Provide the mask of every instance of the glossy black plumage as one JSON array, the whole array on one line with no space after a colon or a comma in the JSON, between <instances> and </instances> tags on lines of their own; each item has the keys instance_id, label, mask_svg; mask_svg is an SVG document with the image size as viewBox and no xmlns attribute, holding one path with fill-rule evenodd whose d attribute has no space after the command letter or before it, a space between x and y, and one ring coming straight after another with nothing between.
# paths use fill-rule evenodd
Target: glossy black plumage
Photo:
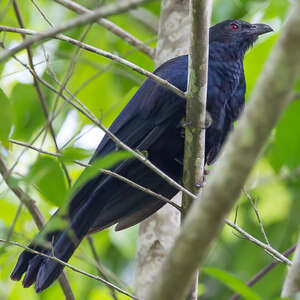
<instances>
[{"instance_id":1,"label":"glossy black plumage","mask_svg":"<svg viewBox=\"0 0 300 300\"><path fill-rule=\"evenodd\" d=\"M210 28L210 40L207 103L207 109L212 118L212 123L206 131L205 155L207 164L213 163L217 156L234 122L238 117L244 105L245 83L243 65L244 54L257 38L259 34L271 31L269 26L262 24L253 25L239 20L228 20ZM113 133L131 148L146 151L150 161L175 180L180 180L183 168L182 164L184 143L182 123L185 115L185 100L159 85L148 78L116 119L110 128ZM100 230L116 223L116 230L120 230L136 224L162 207L164 203L114 178L100 174L82 187L71 200L68 211L69 227L62 232L56 232L55 236L48 234L49 241L54 241L53 250L44 250L32 243L30 247L43 251L50 255L54 250L55 256L65 261L69 259L80 242L87 233ZM41 291L49 286L58 276L62 269L61 265L51 260L40 257L24 251L19 258L18 262L11 276L15 280L20 280L24 272L27 272L22 284L26 287L36 282L36 292ZM140 162L132 158L121 163L111 169L141 185L170 198L176 194L177 190ZM155 74L166 79L185 92L187 84L188 56L181 56L168 61L156 70ZM103 156L115 150L116 146L109 137L105 136L96 150L94 158Z\"/></svg>"}]
</instances>

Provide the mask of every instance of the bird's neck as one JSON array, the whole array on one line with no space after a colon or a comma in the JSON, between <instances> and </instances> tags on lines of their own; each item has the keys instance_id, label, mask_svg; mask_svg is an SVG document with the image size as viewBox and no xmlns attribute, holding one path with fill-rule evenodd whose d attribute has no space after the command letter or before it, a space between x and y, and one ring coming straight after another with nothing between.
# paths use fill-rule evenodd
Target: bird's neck
<instances>
[{"instance_id":1,"label":"bird's neck","mask_svg":"<svg viewBox=\"0 0 300 300\"><path fill-rule=\"evenodd\" d=\"M222 43L218 42L214 42L210 44L210 59L221 59L222 61L230 63L231 62L243 62L244 56L248 48L252 46L252 42L250 41L243 41L241 42L236 41L232 42Z\"/></svg>"}]
</instances>

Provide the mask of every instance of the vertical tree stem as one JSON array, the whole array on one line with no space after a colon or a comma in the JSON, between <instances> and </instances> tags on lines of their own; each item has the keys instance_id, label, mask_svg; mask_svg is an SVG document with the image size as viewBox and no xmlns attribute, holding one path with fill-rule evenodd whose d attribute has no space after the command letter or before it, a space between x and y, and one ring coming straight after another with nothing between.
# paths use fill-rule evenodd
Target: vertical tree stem
<instances>
[{"instance_id":1,"label":"vertical tree stem","mask_svg":"<svg viewBox=\"0 0 300 300\"><path fill-rule=\"evenodd\" d=\"M206 0L200 1L196 0L190 0L190 14L191 22L190 39L189 66L187 96L185 139L184 166L183 179L184 186L189 190L195 194L200 194L203 183L205 152L205 131L207 84L209 31L212 5L212 0ZM198 296L198 273L196 272L190 292L188 296L188 300L196 300ZM183 195L182 202L183 213L182 217L184 218L193 200L190 196Z\"/></svg>"},{"instance_id":2,"label":"vertical tree stem","mask_svg":"<svg viewBox=\"0 0 300 300\"><path fill-rule=\"evenodd\" d=\"M139 298L144 299L148 289L151 288L156 280L157 273L161 266L164 259L168 253L179 230L180 226L180 215L178 211L169 205L165 205L161 210L140 224L139 231L139 235L137 245L137 252L135 278L135 293ZM188 0L162 0L161 12L159 28L158 41L155 59L156 68L169 59L182 54L187 54L188 50L188 35L189 29ZM181 196L179 193L176 197L177 203L181 201Z\"/></svg>"}]
</instances>

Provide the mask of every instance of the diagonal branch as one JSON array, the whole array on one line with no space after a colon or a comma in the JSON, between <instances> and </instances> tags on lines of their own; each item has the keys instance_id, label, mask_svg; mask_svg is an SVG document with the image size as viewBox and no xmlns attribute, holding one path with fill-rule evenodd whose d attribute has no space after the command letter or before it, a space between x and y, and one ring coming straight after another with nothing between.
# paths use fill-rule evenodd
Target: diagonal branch
<instances>
[{"instance_id":1,"label":"diagonal branch","mask_svg":"<svg viewBox=\"0 0 300 300\"><path fill-rule=\"evenodd\" d=\"M99 55L103 56L116 62L120 64L124 65L141 74L150 78L159 84L169 89L181 97L185 98L185 93L167 81L144 69L125 59L106 51L84 43L77 40L61 34L52 37L69 43L74 45L83 49ZM21 34L33 35L33 37L37 37L43 34L42 32L37 32L32 30L16 28L7 26L0 25L0 31L20 33ZM6 52L10 50L6 50L2 52ZM1 53L0 55L0 62L1 60Z\"/></svg>"},{"instance_id":2,"label":"diagonal branch","mask_svg":"<svg viewBox=\"0 0 300 300\"><path fill-rule=\"evenodd\" d=\"M115 142L117 146L132 154L133 156L152 170L172 186L194 198L196 198L196 196L174 180L162 171L157 167L148 159L142 155L138 152L132 149L124 143L98 120L92 112L71 93L66 88L66 92L77 102L72 101L71 99L66 96L62 94L61 97L62 99L73 106L77 110L80 112L101 129ZM38 76L35 75L32 71L27 65L23 63L17 58L14 56L12 57L21 64L32 74L37 77L37 80L47 87L50 90L58 94L59 92L58 90L46 81Z\"/></svg>"},{"instance_id":3,"label":"diagonal branch","mask_svg":"<svg viewBox=\"0 0 300 300\"><path fill-rule=\"evenodd\" d=\"M284 283L281 295L283 298L288 297L292 299L296 299L296 296L299 295L300 291L300 239L299 237L297 244L295 252L293 259L293 264L289 270Z\"/></svg>"},{"instance_id":4,"label":"diagonal branch","mask_svg":"<svg viewBox=\"0 0 300 300\"><path fill-rule=\"evenodd\" d=\"M103 19L103 18L96 21L97 23L98 24L109 30L122 39L139 50L147 55L151 58L153 58L156 50L148 46L129 33L124 30L123 29L112 22L106 19ZM69 0L53 0L56 2L75 12L79 14L88 13L92 13L92 10L90 10L76 2Z\"/></svg>"},{"instance_id":5,"label":"diagonal branch","mask_svg":"<svg viewBox=\"0 0 300 300\"><path fill-rule=\"evenodd\" d=\"M255 238L248 233L240 227L237 225L226 219L225 222L226 224L234 229L241 234L248 240L257 245L266 251L266 253L270 255L277 260L277 261L282 262L290 266L292 265L292 262L284 255L279 252L275 249L270 246L269 244L261 242L261 241Z\"/></svg>"},{"instance_id":6,"label":"diagonal branch","mask_svg":"<svg viewBox=\"0 0 300 300\"><path fill-rule=\"evenodd\" d=\"M262 269L248 281L247 285L250 287L254 285L256 283L272 270L275 267L279 264L279 261L273 261L273 262L269 264L265 267ZM285 251L283 253L284 256L287 257L292 253L293 253L296 247L295 245ZM233 295L229 300L236 300L240 299L240 295L237 293Z\"/></svg>"},{"instance_id":7,"label":"diagonal branch","mask_svg":"<svg viewBox=\"0 0 300 300\"><path fill-rule=\"evenodd\" d=\"M22 248L27 251L34 254L39 255L43 257L48 258L55 261L55 262L59 263L64 266L69 268L74 271L81 274L98 281L103 283L108 286L125 295L133 299L138 300L138 298L124 290L120 288L106 280L98 276L89 273L79 269L61 260L54 256L51 256L41 252L32 249L24 245L17 242L12 241L8 241L1 239L0 238L0 243L5 243Z\"/></svg>"},{"instance_id":8,"label":"diagonal branch","mask_svg":"<svg viewBox=\"0 0 300 300\"><path fill-rule=\"evenodd\" d=\"M163 267L155 285L146 299L154 300L171 299L183 299L188 289L188 285L198 266L203 264L209 250L223 227L225 217L229 213L240 194L242 188L266 141L281 115L290 102L289 93L293 88L300 71L300 1L293 1L290 12L281 35L268 61L257 85L236 129L230 136L224 148L223 154L214 167L208 181L201 198L194 202L186 217L180 233Z\"/></svg>"},{"instance_id":9,"label":"diagonal branch","mask_svg":"<svg viewBox=\"0 0 300 300\"><path fill-rule=\"evenodd\" d=\"M36 78L36 76L32 76L33 78L35 88L38 96L40 100L41 105L47 124L49 128L50 134L54 143L56 150L56 152L60 152L56 139L55 132L51 122L50 123L50 118L47 105L45 96L42 90L39 82ZM13 0L13 6L15 11L16 17L21 28L24 28L24 23L18 6L16 0ZM35 68L33 60L33 55L32 51L30 47L26 48L30 68L32 69L32 72L36 74ZM70 187L71 183L71 179L69 175L68 171L64 163L62 162L61 161L62 168L66 176L69 187ZM25 35L23 34L22 36L24 40L25 39Z\"/></svg>"},{"instance_id":10,"label":"diagonal branch","mask_svg":"<svg viewBox=\"0 0 300 300\"><path fill-rule=\"evenodd\" d=\"M41 213L36 205L34 200L26 193L19 187L15 186L15 185L10 179L10 174L2 157L0 155L0 173L7 185L10 189L25 206L28 210L32 217L39 230L43 228L45 221ZM67 278L65 272L63 272L59 279L59 282L63 290L66 300L74 300L73 293Z\"/></svg>"},{"instance_id":11,"label":"diagonal branch","mask_svg":"<svg viewBox=\"0 0 300 300\"><path fill-rule=\"evenodd\" d=\"M143 3L149 2L154 0L129 0L125 2L119 1L97 9L92 13L86 13L70 20L59 26L49 29L38 35L27 39L14 48L3 51L0 55L0 62L15 54L21 50L26 48L41 41L49 38L54 37L58 34L71 29L94 22L101 17L105 17L113 15L118 14L131 8L134 8Z\"/></svg>"},{"instance_id":12,"label":"diagonal branch","mask_svg":"<svg viewBox=\"0 0 300 300\"><path fill-rule=\"evenodd\" d=\"M104 169L99 169L99 171L111 176L130 185L135 188L144 192L150 195L171 205L175 208L180 211L182 211L182 208L174 202L170 200L162 195L154 192L151 190L136 183L129 179L110 170ZM29 144L11 139L9 141L14 144L28 148L38 152L44 154L56 157L62 157L62 153L54 153L37 148L36 147ZM74 163L83 167L90 167L91 165L92 164L83 163L82 161L74 160Z\"/></svg>"}]
</instances>

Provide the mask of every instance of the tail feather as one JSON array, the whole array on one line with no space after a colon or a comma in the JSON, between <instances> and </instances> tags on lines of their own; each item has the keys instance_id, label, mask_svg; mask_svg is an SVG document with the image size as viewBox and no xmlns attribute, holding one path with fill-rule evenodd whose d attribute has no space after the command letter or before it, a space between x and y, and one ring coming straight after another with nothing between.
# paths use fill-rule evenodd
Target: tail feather
<instances>
[{"instance_id":1,"label":"tail feather","mask_svg":"<svg viewBox=\"0 0 300 300\"><path fill-rule=\"evenodd\" d=\"M47 238L52 244L51 249L36 247L30 244L30 248L40 251L50 256L54 255L57 258L63 261L67 262L74 252L83 238L88 232L94 222L102 207L101 207L96 199L90 199L82 209L77 214L73 216L69 226L63 231L48 234ZM50 258L48 258L33 254L25 250L20 256L17 264L10 277L15 280L20 280L24 272L26 272L23 282L24 287L28 287L36 282L35 288L36 292L40 292L50 286L58 277L63 269L63 265Z\"/></svg>"},{"instance_id":2,"label":"tail feather","mask_svg":"<svg viewBox=\"0 0 300 300\"><path fill-rule=\"evenodd\" d=\"M13 271L10 276L12 280L17 281L19 281L22 277L22 276L26 271L28 267L29 263L29 261L36 255L27 251L23 251L20 256L19 255L18 261Z\"/></svg>"},{"instance_id":3,"label":"tail feather","mask_svg":"<svg viewBox=\"0 0 300 300\"><path fill-rule=\"evenodd\" d=\"M30 287L36 280L38 271L40 266L42 262L42 257L40 256L36 256L30 260L29 263L25 276L22 283L24 288Z\"/></svg>"}]
</instances>

